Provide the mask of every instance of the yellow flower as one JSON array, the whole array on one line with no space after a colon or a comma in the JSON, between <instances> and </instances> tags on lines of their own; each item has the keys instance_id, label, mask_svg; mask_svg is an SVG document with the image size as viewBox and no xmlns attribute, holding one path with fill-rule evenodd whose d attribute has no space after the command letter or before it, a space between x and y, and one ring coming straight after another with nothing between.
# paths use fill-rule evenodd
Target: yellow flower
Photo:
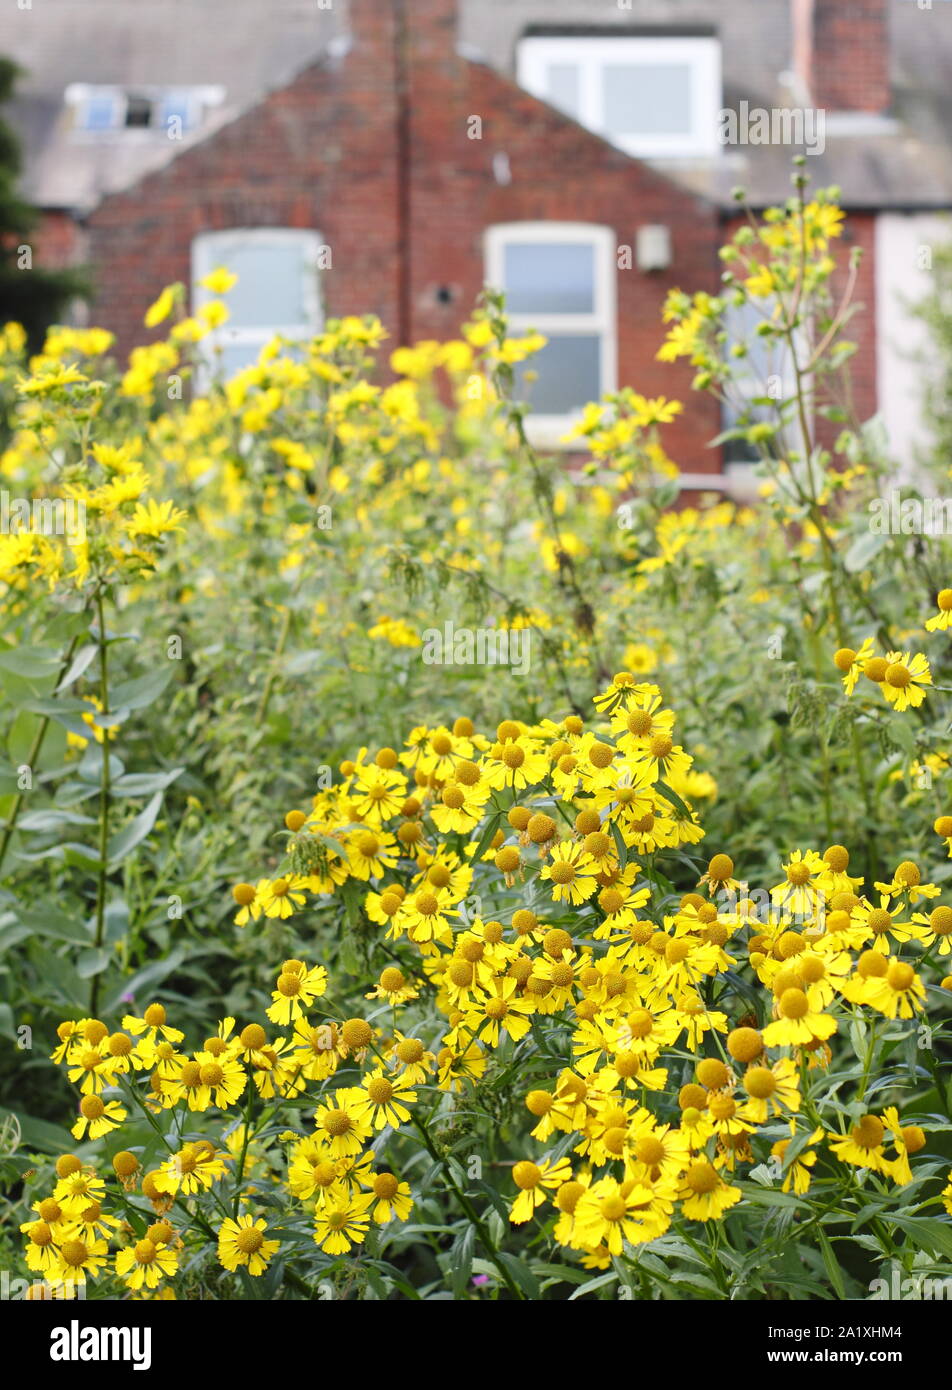
<instances>
[{"instance_id":1,"label":"yellow flower","mask_svg":"<svg viewBox=\"0 0 952 1390\"><path fill-rule=\"evenodd\" d=\"M150 498L145 506L138 502L132 517L125 524L125 532L131 539L142 536L156 538L168 533L185 530L182 524L186 519L188 513L175 507L174 503L170 500L160 503Z\"/></svg>"},{"instance_id":2,"label":"yellow flower","mask_svg":"<svg viewBox=\"0 0 952 1390\"><path fill-rule=\"evenodd\" d=\"M224 1269L234 1272L241 1266L253 1277L259 1277L265 1270L280 1244L278 1240L265 1238L266 1223L263 1218L255 1219L247 1214L242 1214L235 1220L228 1218L221 1223L218 1235L218 1258Z\"/></svg>"},{"instance_id":3,"label":"yellow flower","mask_svg":"<svg viewBox=\"0 0 952 1390\"><path fill-rule=\"evenodd\" d=\"M199 282L201 287L216 295L226 294L237 282L238 276L221 265L205 275Z\"/></svg>"},{"instance_id":4,"label":"yellow flower","mask_svg":"<svg viewBox=\"0 0 952 1390\"><path fill-rule=\"evenodd\" d=\"M932 675L928 660L923 654L918 653L911 657L908 653L891 652L886 655L887 665L884 678L880 687L885 698L898 711L902 712L909 708L917 708L925 701L927 691L923 688L932 684Z\"/></svg>"},{"instance_id":5,"label":"yellow flower","mask_svg":"<svg viewBox=\"0 0 952 1390\"><path fill-rule=\"evenodd\" d=\"M526 1159L516 1163L513 1169L513 1180L520 1190L510 1209L510 1221L514 1224L521 1224L529 1220L536 1208L545 1202L546 1191L554 1192L572 1177L571 1163L565 1157L553 1163L545 1158L540 1165Z\"/></svg>"},{"instance_id":6,"label":"yellow flower","mask_svg":"<svg viewBox=\"0 0 952 1390\"><path fill-rule=\"evenodd\" d=\"M132 1290L155 1289L164 1277L174 1274L178 1267L178 1257L175 1251L157 1244L151 1239L146 1237L118 1252L115 1259L116 1272Z\"/></svg>"}]
</instances>

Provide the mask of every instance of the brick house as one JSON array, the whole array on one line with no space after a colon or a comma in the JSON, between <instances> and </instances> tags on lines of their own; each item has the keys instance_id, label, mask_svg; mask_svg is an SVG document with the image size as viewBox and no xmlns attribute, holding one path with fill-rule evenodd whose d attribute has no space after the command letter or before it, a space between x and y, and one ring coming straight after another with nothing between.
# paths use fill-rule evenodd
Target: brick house
<instances>
[{"instance_id":1,"label":"brick house","mask_svg":"<svg viewBox=\"0 0 952 1390\"><path fill-rule=\"evenodd\" d=\"M734 216L730 188L742 183L760 206L787 196L792 148L787 138L724 144L723 112L811 110L823 114L823 141L800 131L814 181L842 186L852 240L865 248L858 297L865 306L855 367L855 401L861 417L883 413L900 457L911 449L914 431L906 351L912 332L900 302L916 290L920 251L945 234L937 215L952 207L952 152L946 75L952 55L952 3L897 0L353 0L274 0L263 23L257 0L85 1L79 28L69 0L44 0L43 6L0 21L0 43L29 73L15 111L27 153L27 194L44 209L38 258L89 260L97 283L90 316L116 331L122 351L143 338L142 312L165 282L195 283L213 264L230 263L240 274L224 351L234 366L251 359L271 333L308 334L327 316L373 311L388 325L392 344L454 335L486 281L505 288L516 327L534 325L549 337L533 390L533 425L542 443L559 437L582 402L618 385L687 398L690 372L656 362L662 301L671 286L714 289L719 275L716 251ZM716 402L695 394L667 441L691 482L727 487L745 472L743 461L708 447L723 425Z\"/></svg>"}]
</instances>

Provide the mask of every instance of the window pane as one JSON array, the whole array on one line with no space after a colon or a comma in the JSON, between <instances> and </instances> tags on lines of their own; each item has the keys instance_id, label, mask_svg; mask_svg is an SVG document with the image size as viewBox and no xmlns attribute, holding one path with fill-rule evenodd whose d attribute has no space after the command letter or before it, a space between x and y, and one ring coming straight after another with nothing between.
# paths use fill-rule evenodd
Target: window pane
<instances>
[{"instance_id":1,"label":"window pane","mask_svg":"<svg viewBox=\"0 0 952 1390\"><path fill-rule=\"evenodd\" d=\"M212 373L223 380L228 380L242 369L255 363L265 342L256 342L230 343L222 342L220 352L210 350L205 357Z\"/></svg>"},{"instance_id":2,"label":"window pane","mask_svg":"<svg viewBox=\"0 0 952 1390\"><path fill-rule=\"evenodd\" d=\"M514 313L594 313L594 250L590 243L520 243L510 243L505 247L504 274L507 308Z\"/></svg>"},{"instance_id":3,"label":"window pane","mask_svg":"<svg viewBox=\"0 0 952 1390\"><path fill-rule=\"evenodd\" d=\"M782 395L793 394L793 366L787 343L775 336L765 337L757 333L758 326L771 318L770 311L774 303L772 298L760 302L759 308L747 301L741 306L728 305L724 320L730 346L745 344L747 349L746 357L734 360L735 374L749 387L748 395L771 393L776 396L778 384Z\"/></svg>"},{"instance_id":4,"label":"window pane","mask_svg":"<svg viewBox=\"0 0 952 1390\"><path fill-rule=\"evenodd\" d=\"M297 243L249 242L235 242L222 246L220 255L214 255L215 265L223 264L238 276L238 281L226 297L233 327L305 326L307 322L304 294L307 274L311 273L305 265L304 248Z\"/></svg>"},{"instance_id":5,"label":"window pane","mask_svg":"<svg viewBox=\"0 0 952 1390\"><path fill-rule=\"evenodd\" d=\"M116 123L117 107L116 99L110 94L90 96L85 103L82 118L82 126L88 130L105 130L112 129Z\"/></svg>"},{"instance_id":6,"label":"window pane","mask_svg":"<svg viewBox=\"0 0 952 1390\"><path fill-rule=\"evenodd\" d=\"M163 99L161 111L161 125L168 131L170 119L176 118L180 121L182 130L188 130L192 123L193 101L188 93L175 91L167 94Z\"/></svg>"},{"instance_id":7,"label":"window pane","mask_svg":"<svg viewBox=\"0 0 952 1390\"><path fill-rule=\"evenodd\" d=\"M643 64L605 65L603 77L605 128L614 135L690 134L693 128L692 69L688 64L665 63Z\"/></svg>"},{"instance_id":8,"label":"window pane","mask_svg":"<svg viewBox=\"0 0 952 1390\"><path fill-rule=\"evenodd\" d=\"M574 117L579 113L579 70L576 64L548 64L546 89L548 98L552 105Z\"/></svg>"},{"instance_id":9,"label":"window pane","mask_svg":"<svg viewBox=\"0 0 952 1390\"><path fill-rule=\"evenodd\" d=\"M600 396L600 339L598 335L550 336L547 345L527 362L516 367L516 397L529 401L532 415L562 415L572 413ZM537 372L538 380L526 383L523 378L526 370Z\"/></svg>"},{"instance_id":10,"label":"window pane","mask_svg":"<svg viewBox=\"0 0 952 1390\"><path fill-rule=\"evenodd\" d=\"M150 98L131 94L127 98L125 116L125 126L132 128L148 128L153 124L154 110L154 104Z\"/></svg>"}]
</instances>

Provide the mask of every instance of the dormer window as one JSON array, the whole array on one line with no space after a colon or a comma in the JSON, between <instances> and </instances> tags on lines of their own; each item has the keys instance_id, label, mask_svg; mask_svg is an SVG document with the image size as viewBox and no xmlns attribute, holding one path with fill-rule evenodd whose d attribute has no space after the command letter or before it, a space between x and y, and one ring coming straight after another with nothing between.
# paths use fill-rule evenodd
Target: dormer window
<instances>
[{"instance_id":1,"label":"dormer window","mask_svg":"<svg viewBox=\"0 0 952 1390\"><path fill-rule=\"evenodd\" d=\"M134 131L178 137L200 127L208 109L221 103L224 97L224 89L220 87L161 88L153 87L131 89L108 85L74 84L65 91L66 103L71 112L73 133L79 137L96 137Z\"/></svg>"},{"instance_id":2,"label":"dormer window","mask_svg":"<svg viewBox=\"0 0 952 1390\"><path fill-rule=\"evenodd\" d=\"M647 158L708 157L718 152L718 113L722 105L720 47L715 37L619 37L529 36L518 45L518 80L527 90L632 155Z\"/></svg>"}]
</instances>

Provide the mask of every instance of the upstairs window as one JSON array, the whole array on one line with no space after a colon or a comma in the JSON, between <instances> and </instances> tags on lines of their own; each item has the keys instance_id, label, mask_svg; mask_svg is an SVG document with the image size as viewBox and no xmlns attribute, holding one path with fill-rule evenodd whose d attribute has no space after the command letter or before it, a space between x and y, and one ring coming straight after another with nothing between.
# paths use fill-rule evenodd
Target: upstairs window
<instances>
[{"instance_id":1,"label":"upstairs window","mask_svg":"<svg viewBox=\"0 0 952 1390\"><path fill-rule=\"evenodd\" d=\"M610 229L581 223L507 223L488 229L486 241L486 282L504 292L512 336L521 336L533 329L547 337L546 347L517 367L516 395L530 404L529 430L538 442L553 446L573 426L585 404L616 388L615 237ZM526 371L537 374L537 380L526 381Z\"/></svg>"},{"instance_id":2,"label":"upstairs window","mask_svg":"<svg viewBox=\"0 0 952 1390\"><path fill-rule=\"evenodd\" d=\"M519 80L526 89L632 155L650 158L708 157L718 152L718 113L722 104L719 42L713 37L630 37L622 35L610 38L566 37L528 37L520 42L517 61Z\"/></svg>"},{"instance_id":3,"label":"upstairs window","mask_svg":"<svg viewBox=\"0 0 952 1390\"><path fill-rule=\"evenodd\" d=\"M108 131L118 128L124 116L124 106L123 95L119 89L104 87L78 90L73 100L75 110L74 121L77 128L91 132Z\"/></svg>"},{"instance_id":4,"label":"upstairs window","mask_svg":"<svg viewBox=\"0 0 952 1390\"><path fill-rule=\"evenodd\" d=\"M307 340L321 329L323 322L319 284L319 260L321 240L316 231L281 228L249 228L206 233L195 238L192 245L193 312L215 295L200 285L201 279L218 267L225 267L239 278L225 297L230 319L206 339L209 361L227 377L256 360L263 346L276 335L292 340Z\"/></svg>"},{"instance_id":5,"label":"upstairs window","mask_svg":"<svg viewBox=\"0 0 952 1390\"><path fill-rule=\"evenodd\" d=\"M222 103L225 89L210 86L167 89L159 87L127 88L109 85L73 84L66 90L65 98L72 115L72 127L79 137L96 137L131 131L177 136L198 128L202 124L207 110Z\"/></svg>"}]
</instances>

